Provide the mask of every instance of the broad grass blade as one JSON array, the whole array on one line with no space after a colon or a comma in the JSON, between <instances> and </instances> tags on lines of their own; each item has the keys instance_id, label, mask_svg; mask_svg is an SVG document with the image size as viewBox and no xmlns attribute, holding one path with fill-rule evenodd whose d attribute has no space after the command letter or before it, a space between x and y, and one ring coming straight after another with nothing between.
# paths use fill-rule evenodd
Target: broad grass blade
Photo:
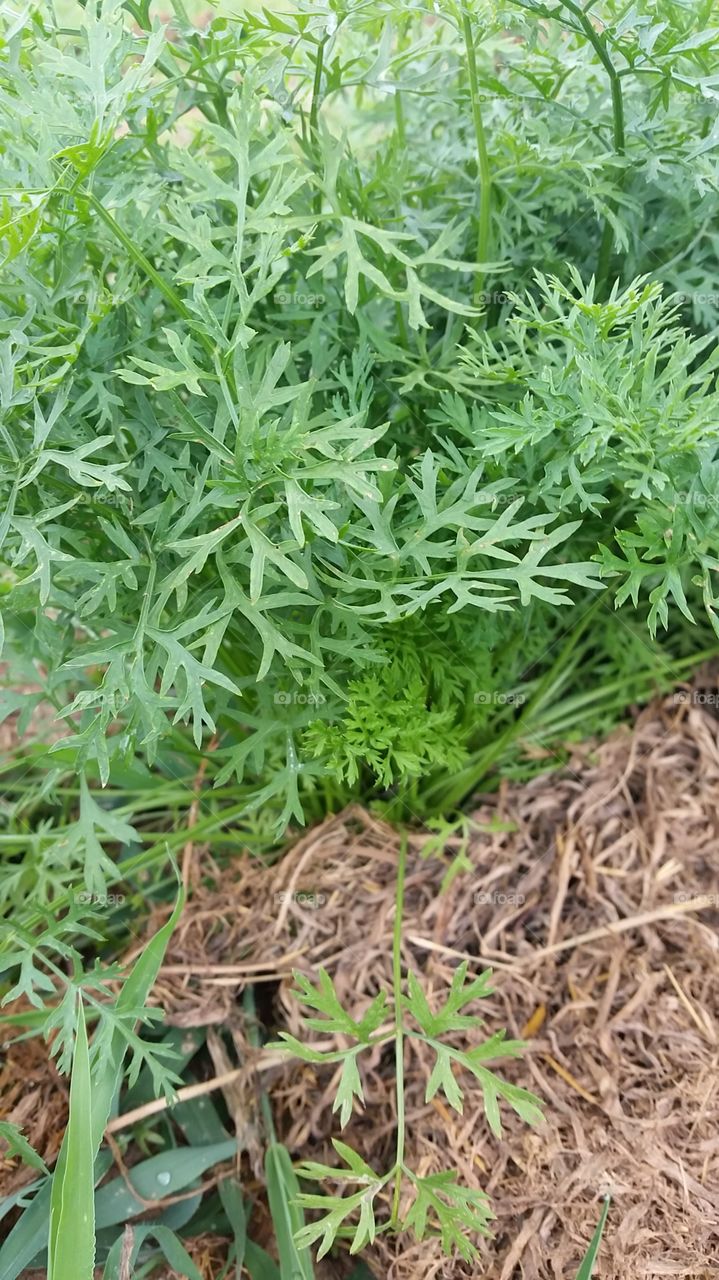
<instances>
[{"instance_id":1,"label":"broad grass blade","mask_svg":"<svg viewBox=\"0 0 719 1280\"><path fill-rule=\"evenodd\" d=\"M269 1204L279 1252L281 1280L314 1280L314 1271L308 1248L298 1249L295 1241L295 1234L304 1224L304 1217L296 1202L301 1190L287 1150L281 1143L273 1142L267 1149L265 1167Z\"/></svg>"},{"instance_id":2,"label":"broad grass blade","mask_svg":"<svg viewBox=\"0 0 719 1280\"><path fill-rule=\"evenodd\" d=\"M82 997L78 994L78 1020L70 1090L69 1120L52 1186L48 1266L48 1280L93 1280L95 1247L94 1182L94 1148L91 1123L92 1091L87 1034Z\"/></svg>"}]
</instances>

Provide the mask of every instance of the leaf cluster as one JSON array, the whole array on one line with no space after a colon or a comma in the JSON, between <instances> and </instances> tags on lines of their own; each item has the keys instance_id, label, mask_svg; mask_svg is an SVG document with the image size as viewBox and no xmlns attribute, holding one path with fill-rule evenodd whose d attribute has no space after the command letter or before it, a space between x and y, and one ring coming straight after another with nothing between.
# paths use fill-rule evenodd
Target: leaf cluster
<instances>
[{"instance_id":1,"label":"leaf cluster","mask_svg":"<svg viewBox=\"0 0 719 1280\"><path fill-rule=\"evenodd\" d=\"M357 1106L365 1104L359 1062L364 1051L405 1034L431 1049L435 1062L426 1086L426 1102L441 1091L454 1109L462 1113L463 1093L454 1073L456 1069L472 1075L481 1087L487 1120L494 1135L501 1136L500 1100L508 1103L524 1122L536 1125L541 1119L541 1104L534 1094L501 1078L487 1063L517 1056L524 1046L518 1041L507 1040L501 1030L466 1051L453 1045L458 1033L477 1032L483 1020L467 1010L492 993L490 970L468 981L466 961L456 968L444 1002L433 1011L416 976L410 971L400 1008L393 1004L381 989L358 1020L344 1009L328 972L320 969L316 986L303 973L295 973L297 1000L320 1015L303 1018L307 1028L332 1036L338 1048L318 1048L284 1032L278 1044L302 1060L313 1064L342 1063L332 1105L344 1130ZM488 1235L492 1212L485 1193L459 1185L453 1171L421 1176L406 1166L402 1153L390 1169L379 1175L347 1143L332 1139L343 1166L338 1168L313 1161L304 1161L297 1170L301 1178L319 1182L332 1181L339 1185L337 1193L302 1193L297 1204L321 1215L300 1230L296 1239L303 1247L320 1241L318 1258L327 1253L336 1239L348 1237L352 1254L374 1241L377 1231L389 1228L412 1230L418 1240L437 1234L446 1253L456 1251L468 1261L478 1256L469 1234ZM379 1227L376 1217L385 1187L403 1181L411 1200L400 1221L396 1204L391 1217Z\"/></svg>"}]
</instances>

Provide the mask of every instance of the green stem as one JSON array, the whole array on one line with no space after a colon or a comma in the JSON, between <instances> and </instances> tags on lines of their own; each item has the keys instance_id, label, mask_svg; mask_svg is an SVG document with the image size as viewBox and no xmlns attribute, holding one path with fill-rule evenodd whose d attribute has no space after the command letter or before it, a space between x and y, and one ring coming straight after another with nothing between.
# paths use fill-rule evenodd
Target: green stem
<instances>
[{"instance_id":1,"label":"green stem","mask_svg":"<svg viewBox=\"0 0 719 1280\"><path fill-rule=\"evenodd\" d=\"M476 260L478 269L475 279L475 300L482 293L483 273L479 265L488 261L490 250L492 191L492 178L481 109L477 68L474 44L469 14L465 10L462 20L470 87L473 120L477 152L478 172L480 183Z\"/></svg>"},{"instance_id":2,"label":"green stem","mask_svg":"<svg viewBox=\"0 0 719 1280\"><path fill-rule=\"evenodd\" d=\"M325 37L319 42L316 58L312 94L312 99L310 109L310 128L312 135L316 135L318 129L319 109L321 101L321 88L323 72Z\"/></svg>"},{"instance_id":3,"label":"green stem","mask_svg":"<svg viewBox=\"0 0 719 1280\"><path fill-rule=\"evenodd\" d=\"M318 142L319 120L319 110L321 102L321 94L325 44L326 36L319 42L316 56L309 121L310 125L310 141L319 162L319 146ZM314 213L318 215L322 212L322 190L318 189L314 197L313 203Z\"/></svg>"},{"instance_id":4,"label":"green stem","mask_svg":"<svg viewBox=\"0 0 719 1280\"><path fill-rule=\"evenodd\" d=\"M134 0L125 0L123 7L126 9L142 31L150 33L151 29L151 20L149 12L149 0L141 0L141 3L134 3Z\"/></svg>"},{"instance_id":5,"label":"green stem","mask_svg":"<svg viewBox=\"0 0 719 1280\"><path fill-rule=\"evenodd\" d=\"M177 313L188 322L193 319L192 313L179 295L169 283L155 268L143 252L99 200L87 190L82 193L83 197L91 207L106 224L114 236L123 246L131 257L163 295Z\"/></svg>"},{"instance_id":6,"label":"green stem","mask_svg":"<svg viewBox=\"0 0 719 1280\"><path fill-rule=\"evenodd\" d=\"M402 972L401 957L402 925L407 845L407 835L403 832L400 842L397 872L393 942L393 985L395 1016L395 1077L397 1128L395 1179L391 1223L394 1228L398 1228L401 1187L404 1158L405 1140L404 1059L404 1033L402 1007Z\"/></svg>"},{"instance_id":7,"label":"green stem","mask_svg":"<svg viewBox=\"0 0 719 1280\"><path fill-rule=\"evenodd\" d=\"M403 147L406 145L406 137L404 115L401 92L395 89L394 98L394 107L396 131L399 144Z\"/></svg>"},{"instance_id":8,"label":"green stem","mask_svg":"<svg viewBox=\"0 0 719 1280\"><path fill-rule=\"evenodd\" d=\"M605 40L594 27L588 15L572 0L561 0L562 4L576 17L586 37L606 71L609 78L612 102L614 147L618 156L624 157L626 150L623 94L620 75L609 54ZM611 221L608 217L604 225L597 266L597 285L600 289L606 282L610 272L614 246L614 232ZM614 200L609 202L612 213L616 213L618 202ZM620 188L623 181L624 170L620 172L619 184Z\"/></svg>"},{"instance_id":9,"label":"green stem","mask_svg":"<svg viewBox=\"0 0 719 1280\"><path fill-rule=\"evenodd\" d=\"M402 95L399 90L395 90L394 101L395 127L398 145L403 153L406 148L406 133ZM405 349L409 348L408 334L401 302L395 301L395 309L399 338ZM398 184L398 197L396 206L398 218L402 218L401 201L399 195L400 188ZM401 32L398 32L398 42L401 38Z\"/></svg>"}]
</instances>

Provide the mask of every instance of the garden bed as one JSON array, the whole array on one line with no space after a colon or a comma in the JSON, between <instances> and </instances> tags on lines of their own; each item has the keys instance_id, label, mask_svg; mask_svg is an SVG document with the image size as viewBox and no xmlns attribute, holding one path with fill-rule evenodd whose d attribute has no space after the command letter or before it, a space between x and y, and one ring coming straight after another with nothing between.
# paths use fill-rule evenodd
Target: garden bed
<instances>
[{"instance_id":1,"label":"garden bed","mask_svg":"<svg viewBox=\"0 0 719 1280\"><path fill-rule=\"evenodd\" d=\"M188 1280L410 1280L706 1276L717 1253L717 680L713 669L682 683L719 652L719 263L716 113L719 28L706 25L712 4L481 2L231 4L61 1L8 14L0 42L2 188L0 631L0 1010L0 1280L159 1280L164 1266Z\"/></svg>"}]
</instances>

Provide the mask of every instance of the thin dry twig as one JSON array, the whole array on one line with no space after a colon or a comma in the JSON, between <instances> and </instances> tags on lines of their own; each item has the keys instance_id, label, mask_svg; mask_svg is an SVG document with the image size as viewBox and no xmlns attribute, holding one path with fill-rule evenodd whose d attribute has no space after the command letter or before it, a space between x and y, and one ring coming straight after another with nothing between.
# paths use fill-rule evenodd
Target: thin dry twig
<instances>
[{"instance_id":1,"label":"thin dry twig","mask_svg":"<svg viewBox=\"0 0 719 1280\"><path fill-rule=\"evenodd\" d=\"M107 1123L105 1132L108 1136L127 1128L154 1115L158 1115L180 1103L189 1101L206 1095L224 1087L241 1076L243 1072L243 1068L237 1068L205 1081L182 1087L176 1093L172 1100L165 1097L158 1098L115 1117Z\"/></svg>"}]
</instances>

